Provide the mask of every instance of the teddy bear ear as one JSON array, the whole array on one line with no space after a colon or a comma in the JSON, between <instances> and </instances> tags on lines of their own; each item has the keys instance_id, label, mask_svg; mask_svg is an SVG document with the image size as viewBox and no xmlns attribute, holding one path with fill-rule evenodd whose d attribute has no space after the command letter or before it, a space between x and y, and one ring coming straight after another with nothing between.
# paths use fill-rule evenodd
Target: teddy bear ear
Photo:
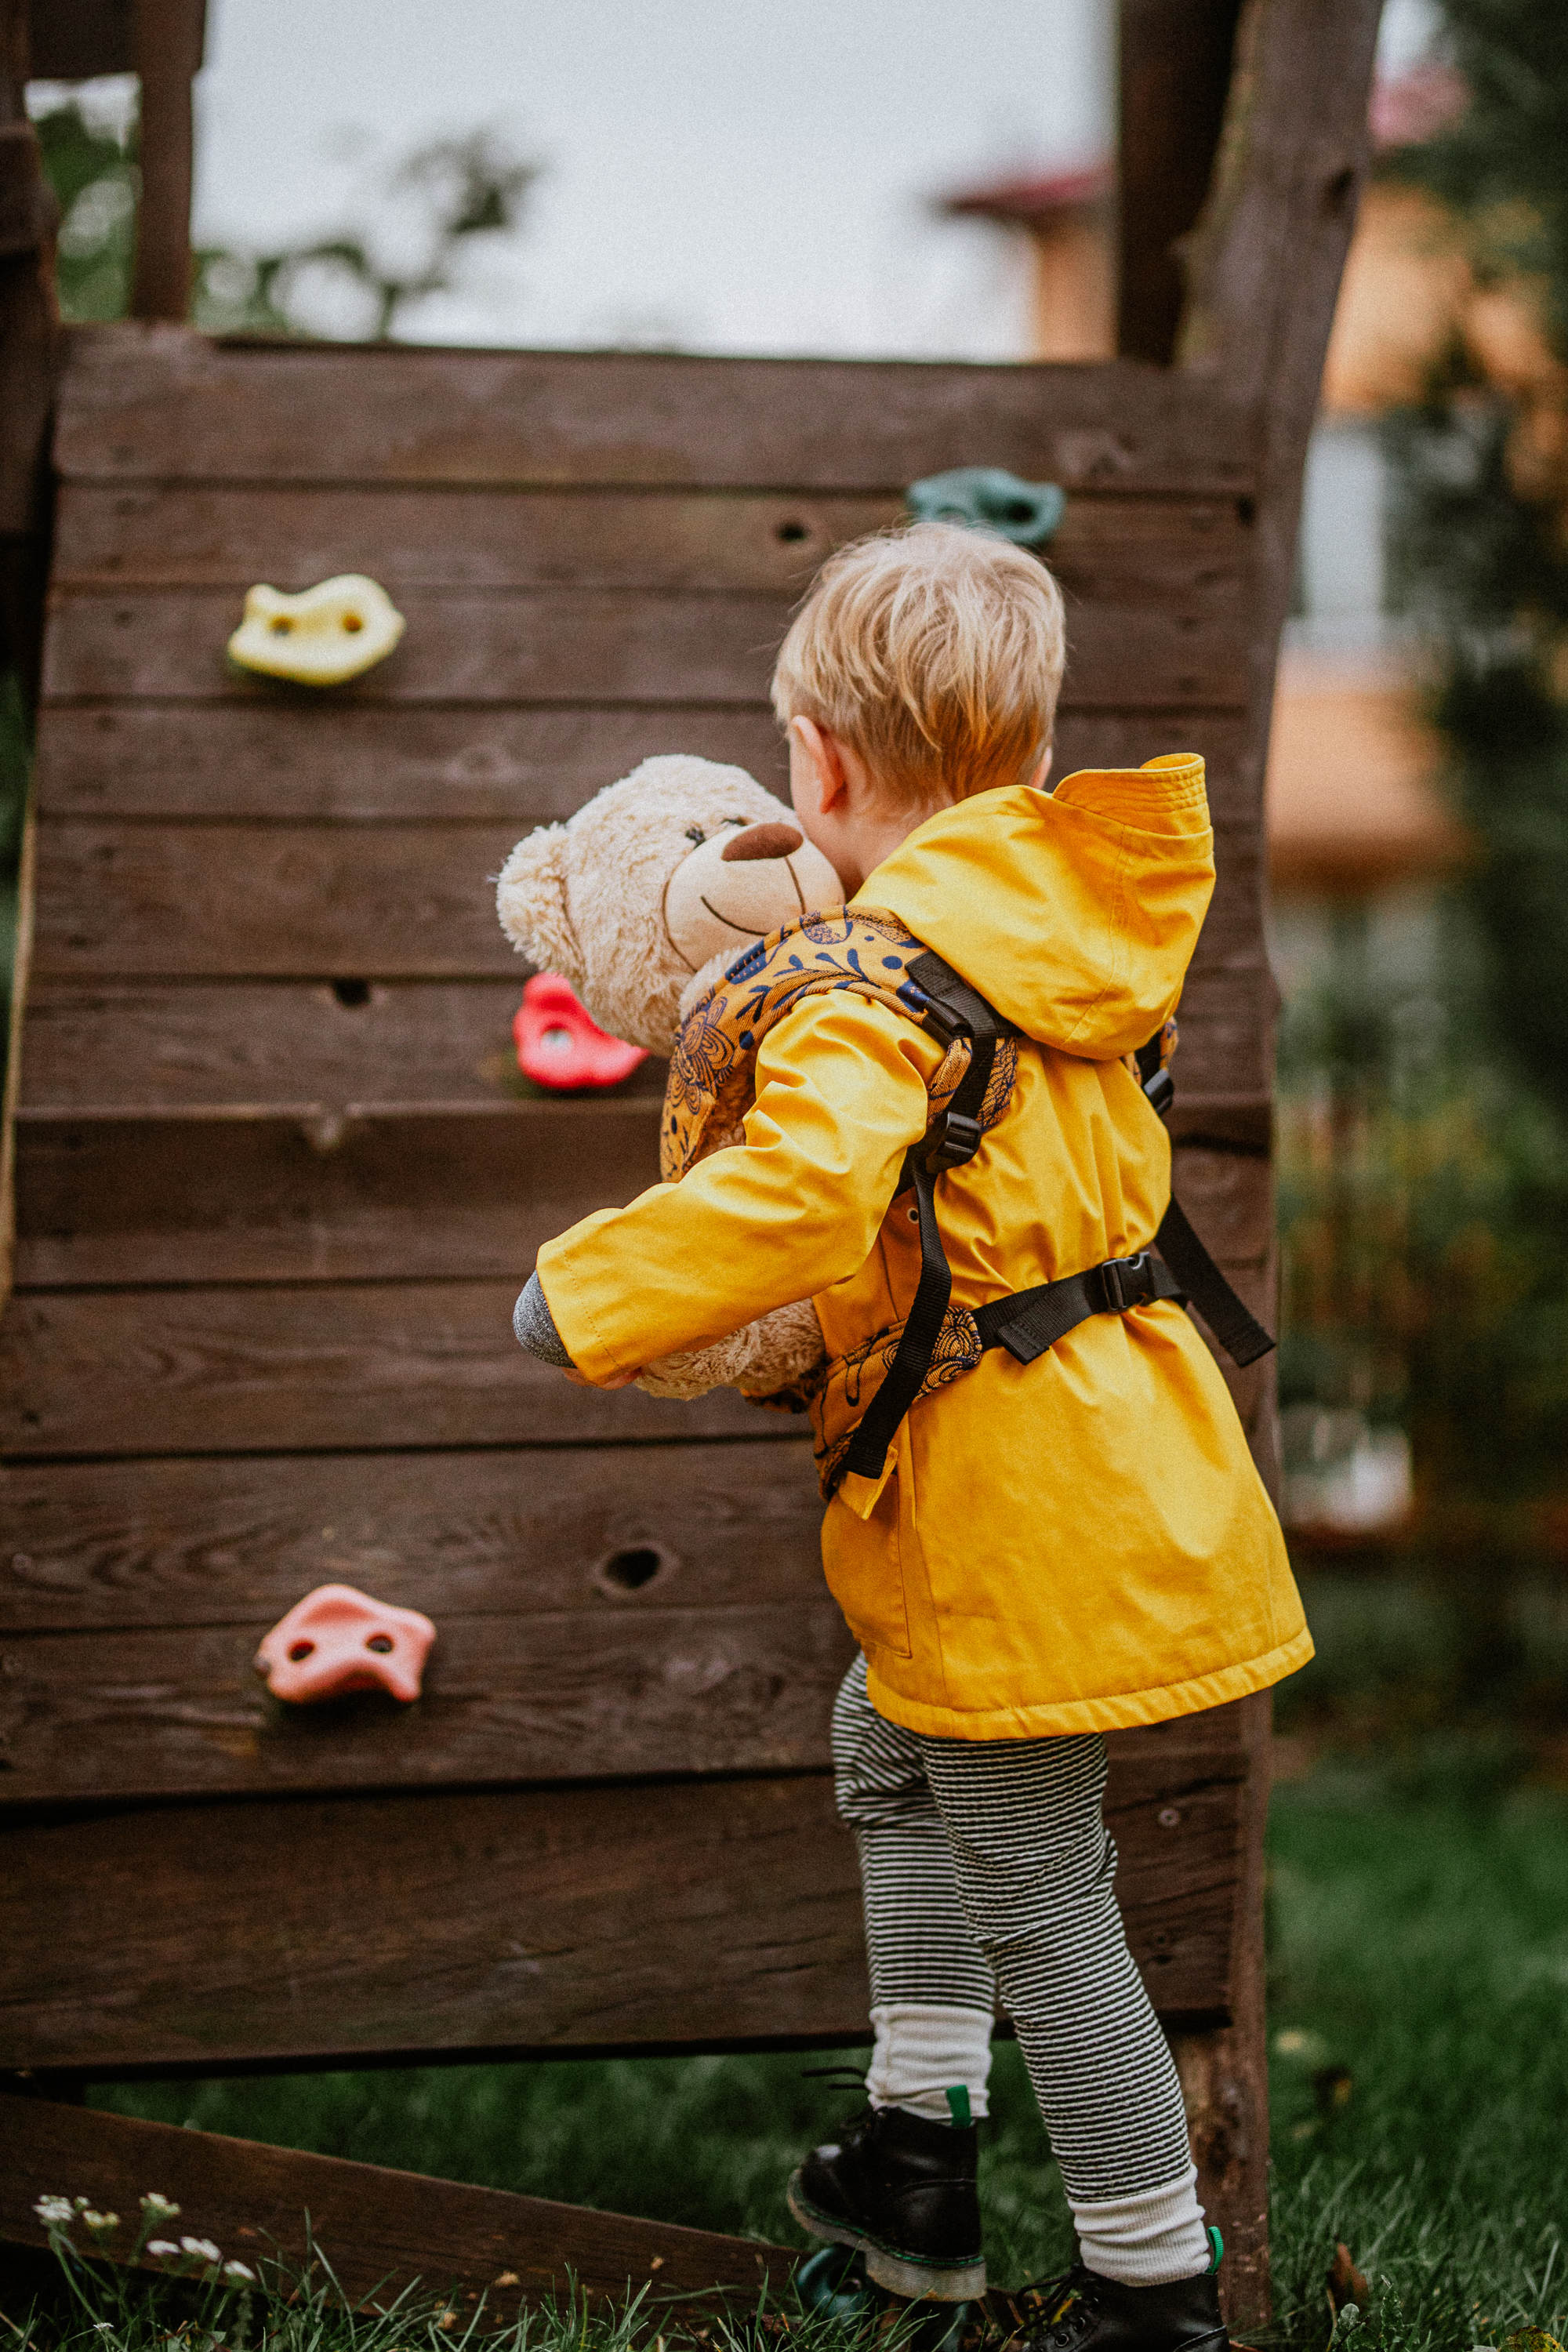
<instances>
[{"instance_id":1,"label":"teddy bear ear","mask_svg":"<svg viewBox=\"0 0 1568 2352\"><path fill-rule=\"evenodd\" d=\"M568 913L566 892L568 836L565 825L543 825L518 843L506 859L498 880L497 908L501 927L516 949L540 970L558 971L576 987L580 980L580 952Z\"/></svg>"}]
</instances>

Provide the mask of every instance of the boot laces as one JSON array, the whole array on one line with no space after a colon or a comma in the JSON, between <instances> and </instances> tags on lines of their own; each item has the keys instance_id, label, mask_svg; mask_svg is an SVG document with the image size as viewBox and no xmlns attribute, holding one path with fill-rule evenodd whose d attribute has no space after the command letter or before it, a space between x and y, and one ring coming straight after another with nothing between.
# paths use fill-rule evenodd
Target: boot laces
<instances>
[{"instance_id":1,"label":"boot laces","mask_svg":"<svg viewBox=\"0 0 1568 2352\"><path fill-rule=\"evenodd\" d=\"M1057 2278L1026 2284L1009 2299L1020 2323L1015 2343L1029 2352L1071 2352L1092 2329L1099 2315L1092 2274L1079 2263Z\"/></svg>"}]
</instances>

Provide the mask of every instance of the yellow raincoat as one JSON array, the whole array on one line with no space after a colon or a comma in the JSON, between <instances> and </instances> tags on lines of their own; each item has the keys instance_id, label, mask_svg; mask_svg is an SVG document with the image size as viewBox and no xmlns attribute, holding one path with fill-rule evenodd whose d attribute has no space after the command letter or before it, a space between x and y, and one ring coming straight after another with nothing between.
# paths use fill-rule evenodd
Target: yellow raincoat
<instances>
[{"instance_id":1,"label":"yellow raincoat","mask_svg":"<svg viewBox=\"0 0 1568 2352\"><path fill-rule=\"evenodd\" d=\"M1001 1349L911 1408L878 1481L846 1475L826 1512L822 1539L827 1580L868 1658L872 1703L889 1719L939 1737L1022 1738L1137 1725L1208 1707L1274 1683L1313 1654L1279 1530L1219 1370L1182 1307L1154 1302L1086 1320L1027 1367ZM1120 1057L1145 1041L1174 1008L1213 887L1212 843L1201 760L1176 757L1134 771L1079 772L1049 793L1026 787L987 792L927 819L868 878L855 905L889 911L1026 1033L1012 1100L972 1161L942 1177L937 1201L956 1304L972 1307L1139 1250L1151 1243L1169 1197L1169 1139ZM772 1307L812 1296L831 1356L840 1356L910 1309L920 1273L917 1225L892 1196L906 1150L924 1133L941 1045L910 1020L870 998L846 991L805 998L762 1038L745 1144L701 1160L682 1181L585 1219L539 1252L538 1273L563 1342L590 1381L717 1339Z\"/></svg>"}]
</instances>

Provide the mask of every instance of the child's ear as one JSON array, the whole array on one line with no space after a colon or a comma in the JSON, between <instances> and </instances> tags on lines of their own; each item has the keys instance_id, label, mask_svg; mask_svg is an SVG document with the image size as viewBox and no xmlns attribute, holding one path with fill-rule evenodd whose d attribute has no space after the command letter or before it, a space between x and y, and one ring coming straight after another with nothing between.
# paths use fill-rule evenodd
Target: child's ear
<instances>
[{"instance_id":1,"label":"child's ear","mask_svg":"<svg viewBox=\"0 0 1568 2352\"><path fill-rule=\"evenodd\" d=\"M569 919L566 896L568 838L565 825L554 824L541 827L517 844L503 865L497 886L497 909L501 927L516 949L539 970L558 971L576 988L582 983L581 951Z\"/></svg>"}]
</instances>

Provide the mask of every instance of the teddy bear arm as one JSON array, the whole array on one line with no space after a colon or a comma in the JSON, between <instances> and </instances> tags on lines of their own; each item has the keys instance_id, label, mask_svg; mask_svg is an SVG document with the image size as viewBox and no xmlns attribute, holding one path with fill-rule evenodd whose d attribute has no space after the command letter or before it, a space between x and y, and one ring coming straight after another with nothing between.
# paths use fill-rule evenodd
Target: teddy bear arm
<instances>
[{"instance_id":1,"label":"teddy bear arm","mask_svg":"<svg viewBox=\"0 0 1568 2352\"><path fill-rule=\"evenodd\" d=\"M651 1361L637 1376L637 1385L661 1398L690 1400L722 1386L734 1386L749 1396L768 1396L795 1384L823 1360L825 1350L814 1308L807 1300L773 1310L734 1333L700 1349L679 1351Z\"/></svg>"}]
</instances>

